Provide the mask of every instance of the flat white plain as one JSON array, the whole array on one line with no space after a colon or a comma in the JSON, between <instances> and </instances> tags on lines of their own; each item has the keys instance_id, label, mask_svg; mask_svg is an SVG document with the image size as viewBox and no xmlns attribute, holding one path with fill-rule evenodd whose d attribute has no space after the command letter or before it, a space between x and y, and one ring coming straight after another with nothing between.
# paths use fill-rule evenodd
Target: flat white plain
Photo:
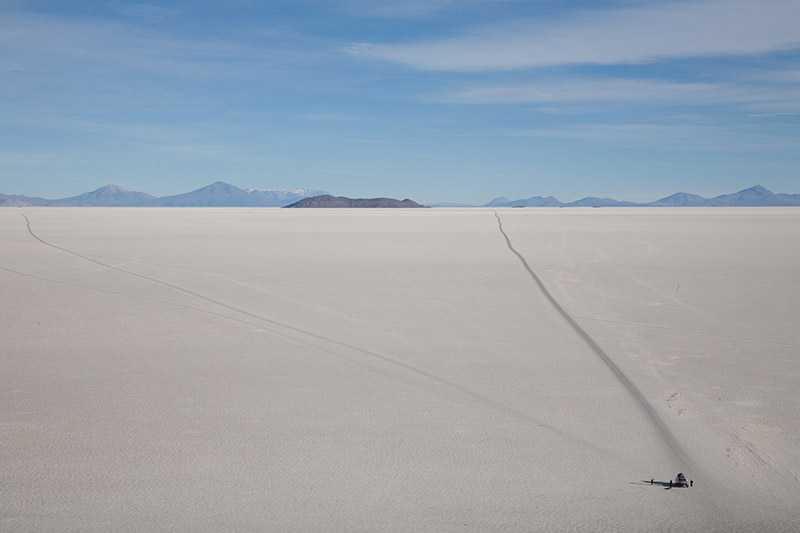
<instances>
[{"instance_id":1,"label":"flat white plain","mask_svg":"<svg viewBox=\"0 0 800 533\"><path fill-rule=\"evenodd\" d=\"M0 530L7 531L614 531L794 531L800 526L800 327L800 209L782 208L368 210L10 208L0 210L0 436ZM671 489L668 484L680 470L695 482L693 488Z\"/></svg>"}]
</instances>

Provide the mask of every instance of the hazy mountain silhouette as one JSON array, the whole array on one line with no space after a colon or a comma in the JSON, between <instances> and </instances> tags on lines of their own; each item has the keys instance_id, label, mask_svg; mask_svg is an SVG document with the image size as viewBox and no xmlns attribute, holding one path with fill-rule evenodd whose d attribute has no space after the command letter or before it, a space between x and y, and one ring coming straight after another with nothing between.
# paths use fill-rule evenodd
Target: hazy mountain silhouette
<instances>
[{"instance_id":1,"label":"hazy mountain silhouette","mask_svg":"<svg viewBox=\"0 0 800 533\"><path fill-rule=\"evenodd\" d=\"M71 197L51 200L43 198L0 194L0 206L164 206L189 207L281 207L305 197L322 194L322 191L304 190L305 189L287 190L252 189L245 190L223 182L216 182L205 187L186 193L156 198L151 195L141 192L128 191L116 185L108 185L92 191Z\"/></svg>"},{"instance_id":2,"label":"hazy mountain silhouette","mask_svg":"<svg viewBox=\"0 0 800 533\"><path fill-rule=\"evenodd\" d=\"M705 205L714 206L779 206L800 205L800 194L787 194L783 193L777 194L760 185L756 185L733 194L720 195L709 200Z\"/></svg>"},{"instance_id":3,"label":"hazy mountain silhouette","mask_svg":"<svg viewBox=\"0 0 800 533\"><path fill-rule=\"evenodd\" d=\"M618 207L635 206L642 205L632 202L620 201L610 198L586 197L576 201L564 204L565 207Z\"/></svg>"},{"instance_id":4,"label":"hazy mountain silhouette","mask_svg":"<svg viewBox=\"0 0 800 533\"><path fill-rule=\"evenodd\" d=\"M218 181L196 190L180 194L161 197L153 200L150 205L154 206L177 207L219 207L242 206L250 207L256 205L245 190L223 182Z\"/></svg>"},{"instance_id":5,"label":"hazy mountain silhouette","mask_svg":"<svg viewBox=\"0 0 800 533\"><path fill-rule=\"evenodd\" d=\"M132 191L128 191L116 185L110 184L93 191L81 194L77 196L65 198L57 201L60 205L75 206L134 206L141 205L155 199L154 196L142 192Z\"/></svg>"},{"instance_id":6,"label":"hazy mountain silhouette","mask_svg":"<svg viewBox=\"0 0 800 533\"><path fill-rule=\"evenodd\" d=\"M76 196L53 200L36 197L29 197L14 195L0 195L0 205L25 206L140 206L156 198L146 193L126 190L116 185L110 184L92 191L84 193Z\"/></svg>"},{"instance_id":7,"label":"hazy mountain silhouette","mask_svg":"<svg viewBox=\"0 0 800 533\"><path fill-rule=\"evenodd\" d=\"M31 197L20 195L12 195L0 194L0 207L14 207L37 206L41 206L50 205L51 200L38 197Z\"/></svg>"},{"instance_id":8,"label":"hazy mountain silhouette","mask_svg":"<svg viewBox=\"0 0 800 533\"><path fill-rule=\"evenodd\" d=\"M539 196L535 196L526 199L522 199L511 201L504 197L500 197L496 198L483 206L486 207L511 207L515 206L532 207L560 207L566 205L552 196L545 197Z\"/></svg>"},{"instance_id":9,"label":"hazy mountain silhouette","mask_svg":"<svg viewBox=\"0 0 800 533\"><path fill-rule=\"evenodd\" d=\"M568 203L564 203L551 196L546 197L536 196L525 199L509 200L504 197L497 197L482 207L511 207L515 206L538 207L624 207L632 206L651 207L698 207L721 206L800 206L800 194L774 193L762 186L756 185L750 188L742 190L736 193L721 195L710 199L698 195L682 192L676 193L650 203L637 203L617 200L610 198L587 197Z\"/></svg>"},{"instance_id":10,"label":"hazy mountain silhouette","mask_svg":"<svg viewBox=\"0 0 800 533\"><path fill-rule=\"evenodd\" d=\"M300 189L290 190L244 189L220 181L187 193L156 198L146 193L126 190L116 185L108 185L87 193L60 199L49 199L19 195L0 194L0 206L158 206L181 207L317 207L425 207L410 200L401 201L388 198L358 199L331 196L319 191ZM800 206L800 194L774 193L759 184L732 194L725 194L711 198L683 192L676 193L650 203L635 203L607 198L587 197L565 204L554 197L535 196L511 201L504 197L495 198L482 207L577 207L581 206L602 207L623 207L627 206L660 207L756 206ZM433 207L474 207L469 205L451 203L438 203ZM307 198L309 202L300 202Z\"/></svg>"},{"instance_id":11,"label":"hazy mountain silhouette","mask_svg":"<svg viewBox=\"0 0 800 533\"><path fill-rule=\"evenodd\" d=\"M651 203L648 205L657 206L704 206L708 199L698 195L683 192L679 192L666 197Z\"/></svg>"},{"instance_id":12,"label":"hazy mountain silhouette","mask_svg":"<svg viewBox=\"0 0 800 533\"><path fill-rule=\"evenodd\" d=\"M207 186L187 193L157 198L147 204L153 206L182 207L281 207L305 197L320 194L322 191L311 191L302 189L291 191L282 191L255 189L244 189L219 181Z\"/></svg>"}]
</instances>

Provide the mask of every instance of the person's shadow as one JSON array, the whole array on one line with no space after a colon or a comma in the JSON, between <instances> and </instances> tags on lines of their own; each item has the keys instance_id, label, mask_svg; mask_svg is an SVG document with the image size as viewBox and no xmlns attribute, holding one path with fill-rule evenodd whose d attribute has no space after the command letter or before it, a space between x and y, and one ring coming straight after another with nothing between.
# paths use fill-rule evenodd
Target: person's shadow
<instances>
[{"instance_id":1,"label":"person's shadow","mask_svg":"<svg viewBox=\"0 0 800 533\"><path fill-rule=\"evenodd\" d=\"M665 489L665 490L669 490L673 488L682 488L677 486L674 482L671 483L668 481L653 480L651 484L651 480L643 480L639 482L630 482L633 484L659 486Z\"/></svg>"}]
</instances>

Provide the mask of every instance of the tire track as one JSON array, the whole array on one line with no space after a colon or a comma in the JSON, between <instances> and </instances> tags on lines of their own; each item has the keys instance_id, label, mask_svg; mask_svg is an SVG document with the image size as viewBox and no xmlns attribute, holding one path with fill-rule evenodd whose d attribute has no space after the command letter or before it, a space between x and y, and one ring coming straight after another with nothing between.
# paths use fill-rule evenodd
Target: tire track
<instances>
[{"instance_id":1,"label":"tire track","mask_svg":"<svg viewBox=\"0 0 800 533\"><path fill-rule=\"evenodd\" d=\"M22 214L27 224L27 230L32 237L44 245L80 258L100 266L170 288L181 292L270 326L270 331L304 345L313 347L331 355L329 350L286 333L287 331L305 338L331 345L364 355L374 360L378 360L444 386L484 407L504 414L520 421L530 427L542 429L578 444L602 457L612 458L620 464L632 466L627 459L599 447L589 441L580 438L512 407L450 380L404 362L360 347L252 313L177 285L103 262L69 249L47 242L35 234L28 216ZM141 299L188 309L248 325L258 327L250 321L181 304L177 304L149 298L139 297ZM345 355L337 353L332 354L368 368L392 379L407 381L398 376L353 360ZM12 273L49 281L55 281L1 267L1 269ZM104 292L129 296L123 293L99 289ZM60 282L55 282L85 288L79 285Z\"/></svg>"},{"instance_id":2,"label":"tire track","mask_svg":"<svg viewBox=\"0 0 800 533\"><path fill-rule=\"evenodd\" d=\"M677 460L689 469L694 468L692 462L671 431L639 389L614 362L605 351L597 343L555 299L526 260L514 247L503 227L501 218L497 212L493 210L494 215L497 219L499 231L503 236L510 251L518 258L529 275L535 282L542 293L557 311L603 363L608 368L644 415L659 437L661 441L673 456Z\"/></svg>"},{"instance_id":3,"label":"tire track","mask_svg":"<svg viewBox=\"0 0 800 533\"><path fill-rule=\"evenodd\" d=\"M323 290L344 291L358 291L401 298L446 303L460 305L468 305L491 309L501 309L516 312L529 313L544 316L556 316L551 312L542 312L523 307L503 305L494 305L481 302L471 302L450 298L440 298L422 295L409 294L384 290L369 289L359 286L332 285L318 282L304 281L302 286L316 286ZM651 324L613 320L581 315L571 315L576 319L587 321L615 324L697 335L755 343L768 344L795 348L800 347L800 344L741 336L669 327L656 324ZM230 276L230 272L224 272L145 260L139 261L93 254L89 254L90 257L129 263L146 265L185 271L222 276ZM278 282L282 285L299 284L297 281L278 278L269 278L274 282ZM238 279L246 279L263 280L261 276L236 274Z\"/></svg>"},{"instance_id":4,"label":"tire track","mask_svg":"<svg viewBox=\"0 0 800 533\"><path fill-rule=\"evenodd\" d=\"M0 266L0 271L6 272L23 277L67 287L77 288L84 290L128 298L150 303L187 310L203 314L260 329L264 325L253 322L193 306L178 303L134 294L95 287L48 278Z\"/></svg>"}]
</instances>

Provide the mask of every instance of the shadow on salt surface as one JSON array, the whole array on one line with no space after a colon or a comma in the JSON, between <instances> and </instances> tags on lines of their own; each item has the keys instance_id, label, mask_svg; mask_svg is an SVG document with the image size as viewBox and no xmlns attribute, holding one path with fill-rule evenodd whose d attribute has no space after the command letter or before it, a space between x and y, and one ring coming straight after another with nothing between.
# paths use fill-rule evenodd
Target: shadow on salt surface
<instances>
[{"instance_id":1,"label":"shadow on salt surface","mask_svg":"<svg viewBox=\"0 0 800 533\"><path fill-rule=\"evenodd\" d=\"M665 488L663 490L679 489L688 488L690 487L674 485L674 482L669 481L665 481L653 480L652 482L649 480L643 480L639 481L632 481L628 484L635 485L658 486Z\"/></svg>"}]
</instances>

